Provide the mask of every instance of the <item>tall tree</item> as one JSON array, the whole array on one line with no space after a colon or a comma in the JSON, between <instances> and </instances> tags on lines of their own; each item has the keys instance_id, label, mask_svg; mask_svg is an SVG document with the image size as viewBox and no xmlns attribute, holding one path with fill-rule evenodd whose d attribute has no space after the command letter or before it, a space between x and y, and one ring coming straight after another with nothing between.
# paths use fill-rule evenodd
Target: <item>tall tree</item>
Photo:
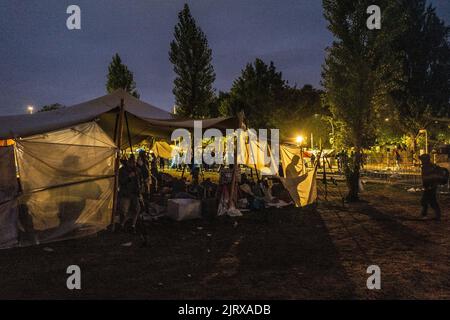
<instances>
[{"instance_id":1,"label":"tall tree","mask_svg":"<svg viewBox=\"0 0 450 320\"><path fill-rule=\"evenodd\" d=\"M277 71L273 62L268 65L260 59L256 59L254 63L250 63L242 70L241 74L233 83L228 99L222 102L221 109L224 114L233 115L240 111L244 111L246 117L251 127L256 128L266 128L271 126L274 112L282 106L283 91L287 88L286 83L282 78L282 73Z\"/></svg>"},{"instance_id":2,"label":"tall tree","mask_svg":"<svg viewBox=\"0 0 450 320\"><path fill-rule=\"evenodd\" d=\"M174 36L175 39L171 42L169 56L171 62L174 66L174 71L176 74L173 91L177 108L177 115L188 117L199 118L205 117L210 115L210 109L213 104L214 92L212 85L215 80L215 75L212 63L212 52L208 45L207 39L204 33L197 25L190 12L189 6L185 4L183 9L178 15L179 21L175 27Z\"/></svg>"},{"instance_id":3,"label":"tall tree","mask_svg":"<svg viewBox=\"0 0 450 320\"><path fill-rule=\"evenodd\" d=\"M399 0L390 2L385 11L386 21L383 31L383 54L380 59L383 63L380 72L382 86L378 90L381 112L390 114L397 122L404 134L410 136L413 143L412 148L415 149L415 137L420 129L424 128L433 123L432 117L450 116L450 46L449 41L450 29L436 14L435 9L424 0Z\"/></svg>"},{"instance_id":4,"label":"tall tree","mask_svg":"<svg viewBox=\"0 0 450 320\"><path fill-rule=\"evenodd\" d=\"M301 88L291 87L283 78L282 73L277 70L273 62L267 64L259 58L252 63L248 63L242 71L240 76L235 80L229 93L219 93L218 112L224 116L234 115L240 111L244 111L248 124L253 128L275 128L280 129L280 139L285 140L292 140L299 129L309 133L314 132L314 136L327 142L326 132L329 126L328 122L321 124L321 115L328 115L321 103L321 91L314 88L310 85L305 85ZM325 135L321 137L319 131L319 124Z\"/></svg>"},{"instance_id":5,"label":"tall tree","mask_svg":"<svg viewBox=\"0 0 450 320\"><path fill-rule=\"evenodd\" d=\"M374 110L372 102L374 90L375 71L377 68L374 53L377 30L368 30L366 23L368 17L366 9L377 1L359 0L323 0L324 15L328 23L328 28L333 34L335 38L331 47L327 48L327 54L323 70L323 84L326 89L331 112L338 125L342 146L352 150L348 155L345 167L345 173L349 192L347 196L348 201L358 201L360 170L362 158L362 149L371 145L374 139Z\"/></svg>"},{"instance_id":6,"label":"tall tree","mask_svg":"<svg viewBox=\"0 0 450 320\"><path fill-rule=\"evenodd\" d=\"M111 62L108 68L108 73L106 87L108 94L120 88L124 89L126 91L135 97L139 99L139 95L136 89L136 84L134 80L134 75L122 61L119 55L116 53L113 57Z\"/></svg>"}]
</instances>

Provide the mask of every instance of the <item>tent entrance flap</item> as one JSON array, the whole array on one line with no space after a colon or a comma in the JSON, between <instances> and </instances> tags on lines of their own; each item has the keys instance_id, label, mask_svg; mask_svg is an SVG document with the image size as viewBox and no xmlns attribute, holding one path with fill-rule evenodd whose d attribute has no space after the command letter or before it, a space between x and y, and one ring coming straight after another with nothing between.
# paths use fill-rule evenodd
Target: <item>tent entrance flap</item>
<instances>
[{"instance_id":1,"label":"tent entrance flap","mask_svg":"<svg viewBox=\"0 0 450 320\"><path fill-rule=\"evenodd\" d=\"M17 237L1 247L22 246L80 237L100 231L109 225L112 209L112 201L114 174L115 145L105 132L93 121L66 129L43 135L34 136L24 139L16 140L15 148L18 170L23 193L17 199Z\"/></svg>"}]
</instances>

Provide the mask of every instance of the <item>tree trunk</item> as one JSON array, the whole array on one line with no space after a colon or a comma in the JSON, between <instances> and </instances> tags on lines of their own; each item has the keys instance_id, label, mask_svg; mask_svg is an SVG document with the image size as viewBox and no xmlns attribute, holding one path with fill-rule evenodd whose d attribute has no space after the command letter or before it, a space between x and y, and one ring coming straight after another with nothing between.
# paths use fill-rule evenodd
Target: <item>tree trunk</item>
<instances>
[{"instance_id":1,"label":"tree trunk","mask_svg":"<svg viewBox=\"0 0 450 320\"><path fill-rule=\"evenodd\" d=\"M414 133L410 133L411 145L410 144L411 150L412 159L411 160L413 165L415 165L415 162L417 150L417 144L416 135Z\"/></svg>"},{"instance_id":2,"label":"tree trunk","mask_svg":"<svg viewBox=\"0 0 450 320\"><path fill-rule=\"evenodd\" d=\"M359 200L359 188L360 172L362 156L360 148L356 148L355 152L346 167L347 167L346 180L348 188L348 193L345 199L349 202L355 202Z\"/></svg>"}]
</instances>

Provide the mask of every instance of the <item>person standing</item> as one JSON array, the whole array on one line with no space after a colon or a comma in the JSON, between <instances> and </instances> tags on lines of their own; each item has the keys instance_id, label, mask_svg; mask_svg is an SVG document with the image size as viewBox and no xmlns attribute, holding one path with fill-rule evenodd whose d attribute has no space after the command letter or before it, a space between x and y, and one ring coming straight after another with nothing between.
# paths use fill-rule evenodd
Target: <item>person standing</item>
<instances>
[{"instance_id":1,"label":"person standing","mask_svg":"<svg viewBox=\"0 0 450 320\"><path fill-rule=\"evenodd\" d=\"M143 195L148 196L150 191L150 184L151 184L150 180L149 163L146 152L142 150L141 150L138 155L137 164L140 174L142 191Z\"/></svg>"},{"instance_id":2,"label":"person standing","mask_svg":"<svg viewBox=\"0 0 450 320\"><path fill-rule=\"evenodd\" d=\"M436 175L436 166L431 161L429 154L422 154L419 158L421 162L421 172L424 191L421 199L421 203L422 209L421 213L423 217L427 216L428 206L430 206L435 212L435 220L440 221L441 217L441 212L439 204L437 198L437 193L438 181Z\"/></svg>"},{"instance_id":3,"label":"person standing","mask_svg":"<svg viewBox=\"0 0 450 320\"><path fill-rule=\"evenodd\" d=\"M400 146L398 146L394 148L394 152L395 160L396 170L399 171L400 169L401 158L400 151Z\"/></svg>"},{"instance_id":4,"label":"person standing","mask_svg":"<svg viewBox=\"0 0 450 320\"><path fill-rule=\"evenodd\" d=\"M136 225L139 214L141 209L140 202L140 189L141 191L140 182L140 175L139 170L136 165L136 161L134 155L131 155L127 162L127 165L123 167L122 173L119 170L119 183L120 187L119 191L120 203L121 203L120 207L123 218L121 225L122 228L124 228L126 223L131 219L131 227L133 232L137 231L136 230Z\"/></svg>"}]
</instances>

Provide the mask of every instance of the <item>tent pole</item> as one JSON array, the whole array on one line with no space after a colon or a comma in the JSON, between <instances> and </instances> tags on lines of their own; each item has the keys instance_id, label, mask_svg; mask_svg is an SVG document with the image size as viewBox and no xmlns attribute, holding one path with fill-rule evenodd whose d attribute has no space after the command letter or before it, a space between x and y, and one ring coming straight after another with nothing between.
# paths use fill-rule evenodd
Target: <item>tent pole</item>
<instances>
[{"instance_id":1,"label":"tent pole","mask_svg":"<svg viewBox=\"0 0 450 320\"><path fill-rule=\"evenodd\" d=\"M127 133L128 137L130 150L131 154L133 153L131 137L130 130L129 126L128 117L126 113L124 113L127 130Z\"/></svg>"},{"instance_id":2,"label":"tent pole","mask_svg":"<svg viewBox=\"0 0 450 320\"><path fill-rule=\"evenodd\" d=\"M327 158L325 154L323 157L323 182L325 186L325 200L327 200L328 189L327 186L326 167L326 164ZM320 156L319 158L319 166L320 164ZM321 152L322 154L322 149Z\"/></svg>"},{"instance_id":3,"label":"tent pole","mask_svg":"<svg viewBox=\"0 0 450 320\"><path fill-rule=\"evenodd\" d=\"M114 142L116 142L117 136L118 122L119 114L116 114L115 120L115 124L113 136Z\"/></svg>"},{"instance_id":4,"label":"tent pole","mask_svg":"<svg viewBox=\"0 0 450 320\"><path fill-rule=\"evenodd\" d=\"M117 152L115 161L114 172L115 173L113 199L113 207L111 220L112 226L112 231L115 232L115 217L117 213L118 201L118 193L119 175L120 157L122 141L123 127L123 120L125 112L124 111L124 99L121 99L119 112L118 123L118 127L119 129L118 134L115 140L117 148Z\"/></svg>"},{"instance_id":5,"label":"tent pole","mask_svg":"<svg viewBox=\"0 0 450 320\"><path fill-rule=\"evenodd\" d=\"M230 194L230 206L228 207L236 208L237 202L237 191L238 193L237 187L238 189L237 183L238 179L237 174L238 163L237 158L238 154L237 153L237 136L235 142L236 142L234 150L233 168L232 179ZM237 126L240 130L243 126L244 115L242 111L237 114Z\"/></svg>"},{"instance_id":6,"label":"tent pole","mask_svg":"<svg viewBox=\"0 0 450 320\"><path fill-rule=\"evenodd\" d=\"M261 179L260 179L257 167L256 160L255 160L253 152L251 151L250 138L247 144L246 143L247 153L249 154L251 153L254 164L254 167L257 179L257 182L260 183ZM253 178L253 175L252 176Z\"/></svg>"}]
</instances>

